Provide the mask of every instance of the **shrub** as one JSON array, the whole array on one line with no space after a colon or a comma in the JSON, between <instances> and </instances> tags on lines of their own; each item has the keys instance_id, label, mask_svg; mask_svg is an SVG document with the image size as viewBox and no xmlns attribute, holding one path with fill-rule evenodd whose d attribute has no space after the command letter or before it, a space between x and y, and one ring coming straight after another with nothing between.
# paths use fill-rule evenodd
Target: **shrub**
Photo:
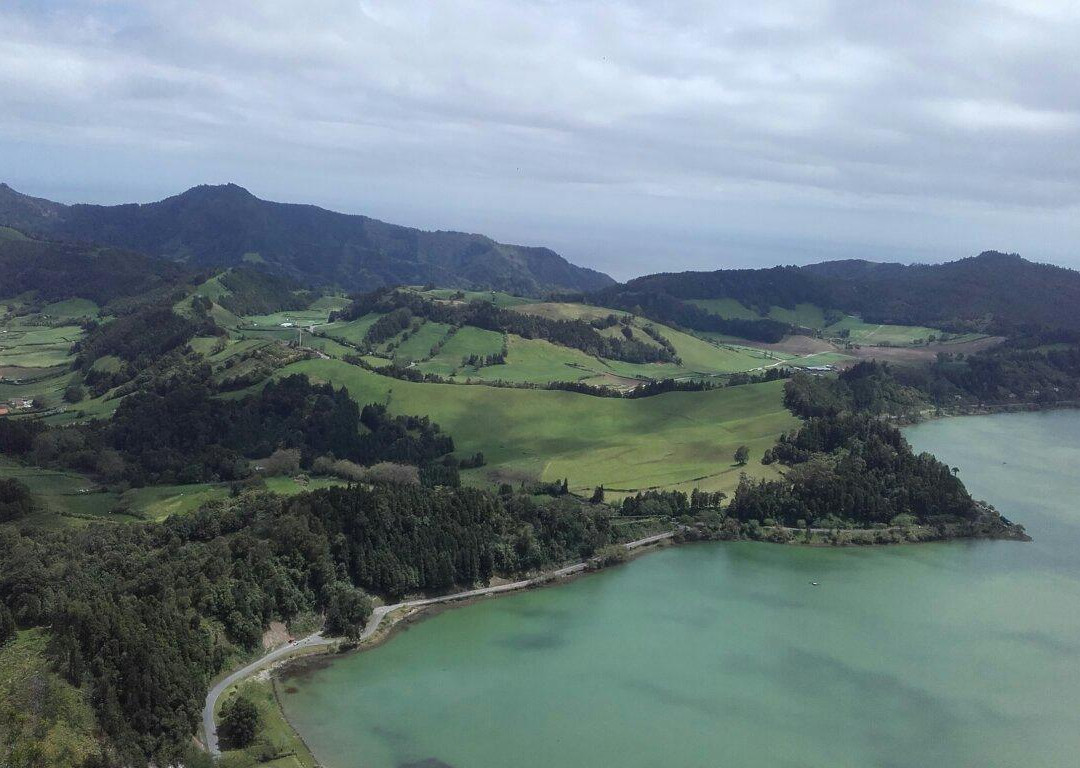
<instances>
[{"instance_id":1,"label":"shrub","mask_svg":"<svg viewBox=\"0 0 1080 768\"><path fill-rule=\"evenodd\" d=\"M237 696L224 704L221 711L221 723L220 730L222 735L230 745L239 748L246 747L253 742L259 726L260 718L256 705L249 699L243 696Z\"/></svg>"}]
</instances>

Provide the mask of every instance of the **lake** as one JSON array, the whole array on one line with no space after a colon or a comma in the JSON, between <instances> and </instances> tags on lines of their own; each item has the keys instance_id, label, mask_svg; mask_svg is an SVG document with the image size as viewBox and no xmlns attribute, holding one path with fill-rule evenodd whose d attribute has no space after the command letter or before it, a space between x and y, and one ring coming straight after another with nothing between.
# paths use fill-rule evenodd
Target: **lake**
<instances>
[{"instance_id":1,"label":"lake","mask_svg":"<svg viewBox=\"0 0 1080 768\"><path fill-rule=\"evenodd\" d=\"M805 548L751 543L713 543L668 549L559 587L523 593L450 610L413 626L379 648L335 660L292 677L282 701L289 718L327 768L562 768L620 766L767 768L789 766L923 768L934 766L1066 766L1080 759L1080 411L950 418L909 428L911 443L958 467L970 490L1028 528L1034 542L959 542L858 549Z\"/></svg>"}]
</instances>

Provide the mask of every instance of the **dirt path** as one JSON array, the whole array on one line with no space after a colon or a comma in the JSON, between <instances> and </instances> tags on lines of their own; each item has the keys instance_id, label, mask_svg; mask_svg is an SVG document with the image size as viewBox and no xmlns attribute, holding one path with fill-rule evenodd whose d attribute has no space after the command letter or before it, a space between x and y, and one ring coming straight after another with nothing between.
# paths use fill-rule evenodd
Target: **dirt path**
<instances>
[{"instance_id":1,"label":"dirt path","mask_svg":"<svg viewBox=\"0 0 1080 768\"><path fill-rule=\"evenodd\" d=\"M217 702L224 691L268 666L300 650L328 645L332 642L320 631L280 647L228 675L212 687L208 693L202 715L206 749L214 758L221 755L214 713ZM438 597L405 601L391 605L378 606L373 611L359 639L362 644L374 635L388 615L399 610L460 601L519 590L587 570L588 562L580 562L530 578L500 585L475 589ZM669 531L623 544L628 551L672 538L676 532Z\"/></svg>"}]
</instances>

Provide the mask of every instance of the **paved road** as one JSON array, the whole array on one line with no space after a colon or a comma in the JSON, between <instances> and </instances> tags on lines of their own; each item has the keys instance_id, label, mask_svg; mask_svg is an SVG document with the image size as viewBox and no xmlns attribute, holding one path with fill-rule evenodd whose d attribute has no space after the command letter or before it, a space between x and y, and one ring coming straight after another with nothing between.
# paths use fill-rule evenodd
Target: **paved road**
<instances>
[{"instance_id":1,"label":"paved road","mask_svg":"<svg viewBox=\"0 0 1080 768\"><path fill-rule=\"evenodd\" d=\"M523 589L537 584L583 571L588 567L588 562L580 562L531 578L501 585L475 589L438 597L405 601L395 604L375 607L358 641L364 642L373 636L387 615L398 610L459 601ZM225 690L265 667L297 650L330 644L320 631L276 649L232 673L213 686L207 695L202 717L207 750L216 757L221 754L219 746L214 713L217 701ZM672 531L643 538L623 545L628 551L672 538L676 532Z\"/></svg>"},{"instance_id":2,"label":"paved road","mask_svg":"<svg viewBox=\"0 0 1080 768\"><path fill-rule=\"evenodd\" d=\"M323 638L320 631L300 640L289 643L272 651L242 668L235 671L216 684L208 693L203 712L203 726L206 739L206 748L215 757L220 755L215 721L213 715L217 700L227 688L253 674L260 669L299 649L327 644L328 641Z\"/></svg>"}]
</instances>

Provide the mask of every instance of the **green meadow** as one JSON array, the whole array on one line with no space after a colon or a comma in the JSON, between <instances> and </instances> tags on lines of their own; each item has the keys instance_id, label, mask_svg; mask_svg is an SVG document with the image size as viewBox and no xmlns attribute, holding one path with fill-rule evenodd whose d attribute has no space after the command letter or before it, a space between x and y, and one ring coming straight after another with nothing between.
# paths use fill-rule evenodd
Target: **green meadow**
<instances>
[{"instance_id":1,"label":"green meadow","mask_svg":"<svg viewBox=\"0 0 1080 768\"><path fill-rule=\"evenodd\" d=\"M926 327L866 323L857 317L849 316L827 328L826 333L834 336L845 330L849 332L848 340L853 343L869 346L878 346L887 345L902 346L911 345L918 341L926 341L930 336L941 337L942 331Z\"/></svg>"},{"instance_id":2,"label":"green meadow","mask_svg":"<svg viewBox=\"0 0 1080 768\"><path fill-rule=\"evenodd\" d=\"M35 494L39 507L27 521L35 524L50 527L78 526L96 520L127 522L142 520L160 521L172 515L189 513L207 502L227 498L231 492L230 483L210 483L150 486L119 492L104 489L95 481L84 474L22 465L7 459L0 459L0 478L19 479ZM265 489L279 495L293 495L304 491L343 485L344 481L330 477L281 477L264 478Z\"/></svg>"},{"instance_id":3,"label":"green meadow","mask_svg":"<svg viewBox=\"0 0 1080 768\"><path fill-rule=\"evenodd\" d=\"M678 392L642 399L599 398L567 392L453 384L423 384L390 379L335 360L308 360L285 367L278 374L304 373L313 379L347 387L357 403L385 402L395 414L428 414L453 436L459 456L482 451L488 461L485 467L467 473L467 480L477 484L568 478L572 489L584 493L599 484L626 491L653 487L731 489L737 481L740 469L733 464L732 455L740 444L751 448L751 461L745 470L756 475L773 475L774 469L760 465L760 458L779 433L797 424L782 404L782 381L701 392Z\"/></svg>"},{"instance_id":4,"label":"green meadow","mask_svg":"<svg viewBox=\"0 0 1080 768\"><path fill-rule=\"evenodd\" d=\"M765 317L798 326L822 331L823 335L830 338L840 338L841 332L848 332L846 339L853 343L870 346L879 345L904 346L927 340L931 335L941 338L943 331L921 326L908 326L868 323L858 317L849 315L830 324L824 310L813 304L803 303L791 308L773 306ZM694 299L686 301L719 316L732 319L761 319L763 315L733 299L723 299Z\"/></svg>"},{"instance_id":5,"label":"green meadow","mask_svg":"<svg viewBox=\"0 0 1080 768\"><path fill-rule=\"evenodd\" d=\"M462 359L474 354L482 356L497 354L502 350L503 338L502 333L468 326L460 328L446 340L438 354L422 363L419 367L424 373L433 373L444 376L448 376L462 368ZM468 374L463 370L463 376Z\"/></svg>"},{"instance_id":6,"label":"green meadow","mask_svg":"<svg viewBox=\"0 0 1080 768\"><path fill-rule=\"evenodd\" d=\"M399 363L406 363L429 358L433 347L444 338L451 328L449 325L430 321L424 321L415 333L411 333L403 341L399 341L392 352L394 360Z\"/></svg>"},{"instance_id":7,"label":"green meadow","mask_svg":"<svg viewBox=\"0 0 1080 768\"><path fill-rule=\"evenodd\" d=\"M71 346L83 337L84 333L80 326L71 325L59 327L54 327L25 324L26 319L18 318L0 327L0 366L17 366L27 368L42 368L68 364L71 360Z\"/></svg>"},{"instance_id":8,"label":"green meadow","mask_svg":"<svg viewBox=\"0 0 1080 768\"><path fill-rule=\"evenodd\" d=\"M476 301L490 302L499 307L506 308L529 304L533 300L498 291L459 291L452 289L433 289L425 291L417 291L428 297L448 301L453 300L465 303ZM463 294L463 298L453 299L459 294Z\"/></svg>"},{"instance_id":9,"label":"green meadow","mask_svg":"<svg viewBox=\"0 0 1080 768\"><path fill-rule=\"evenodd\" d=\"M318 329L319 333L351 344L361 344L370 328L382 315L371 313L355 320L347 322L340 322L330 323Z\"/></svg>"}]
</instances>

